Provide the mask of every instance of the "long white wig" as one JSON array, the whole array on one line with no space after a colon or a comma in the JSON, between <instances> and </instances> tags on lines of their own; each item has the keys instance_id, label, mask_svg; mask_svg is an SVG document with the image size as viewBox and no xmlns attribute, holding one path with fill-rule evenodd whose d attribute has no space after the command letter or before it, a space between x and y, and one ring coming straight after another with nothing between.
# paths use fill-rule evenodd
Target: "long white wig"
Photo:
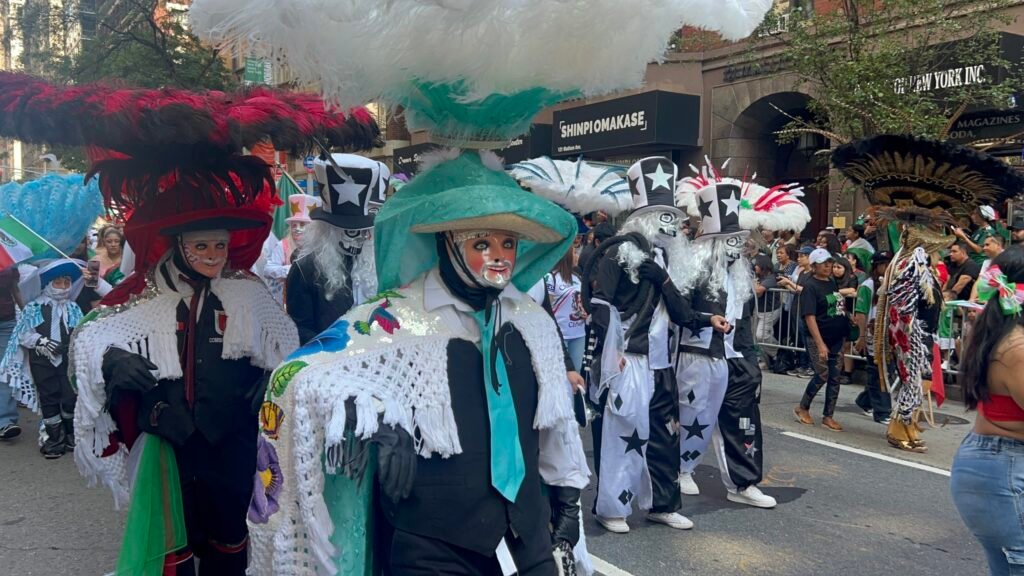
<instances>
[{"instance_id":1,"label":"long white wig","mask_svg":"<svg viewBox=\"0 0 1024 576\"><path fill-rule=\"evenodd\" d=\"M667 270L670 277L677 286L685 277L689 267L688 254L691 244L685 235L677 228L675 236L671 236L662 232L665 225L660 219L660 212L650 212L629 217L621 228L620 235L631 232L638 232L650 241L653 245L661 248L665 251L668 262ZM638 283L637 274L637 268L648 256L641 253L632 243L620 245L618 256L619 263L627 272L634 283Z\"/></svg>"},{"instance_id":2,"label":"long white wig","mask_svg":"<svg viewBox=\"0 0 1024 576\"><path fill-rule=\"evenodd\" d=\"M299 250L298 258L309 254L314 260L315 265L324 282L325 293L328 300L333 300L335 296L347 289L348 281L351 275L353 298L360 293L371 296L377 293L377 280L374 249L372 239L354 241L346 235L346 231L323 221L314 220L305 227L302 247ZM346 265L345 256L358 251L351 270Z\"/></svg>"},{"instance_id":3,"label":"long white wig","mask_svg":"<svg viewBox=\"0 0 1024 576\"><path fill-rule=\"evenodd\" d=\"M696 289L706 290L708 299L717 300L725 291L726 279L731 280L734 297L727 303L732 313L742 312L742 307L753 295L754 275L749 260L742 255L742 247L729 247L724 237L714 238L698 239L690 243L684 267L685 271L676 286L685 294ZM731 318L738 318L742 314L733 314Z\"/></svg>"}]
</instances>

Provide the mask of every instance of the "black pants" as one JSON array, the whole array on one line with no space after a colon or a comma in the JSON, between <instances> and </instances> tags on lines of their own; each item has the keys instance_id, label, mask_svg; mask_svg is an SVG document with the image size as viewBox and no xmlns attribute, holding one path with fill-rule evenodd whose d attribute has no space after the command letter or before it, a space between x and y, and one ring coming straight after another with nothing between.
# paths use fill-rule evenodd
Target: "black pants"
<instances>
[{"instance_id":1,"label":"black pants","mask_svg":"<svg viewBox=\"0 0 1024 576\"><path fill-rule=\"evenodd\" d=\"M502 572L497 556L487 556L438 540L396 529L393 536L390 561L391 576L433 576L442 574L446 576L501 576ZM556 576L557 570L551 551L549 534L533 535L522 535L526 540L513 537L510 533L505 539L517 567L519 576Z\"/></svg>"},{"instance_id":2,"label":"black pants","mask_svg":"<svg viewBox=\"0 0 1024 576\"><path fill-rule=\"evenodd\" d=\"M178 564L177 575L184 576L198 573L207 576L244 576L247 565L247 545L248 535L246 519L251 498L256 467L256 454L257 426L253 422L253 426L231 432L220 445L211 445L200 432L195 432L183 445L175 449L182 491L184 511L189 548L200 561L200 570L196 571L191 560Z\"/></svg>"},{"instance_id":3,"label":"black pants","mask_svg":"<svg viewBox=\"0 0 1024 576\"><path fill-rule=\"evenodd\" d=\"M73 417L77 397L67 375L67 360L55 367L49 360L30 350L29 368L38 393L41 412L44 419L49 419L62 416L67 419Z\"/></svg>"},{"instance_id":4,"label":"black pants","mask_svg":"<svg viewBox=\"0 0 1024 576\"><path fill-rule=\"evenodd\" d=\"M678 483L679 473L679 447L680 443L679 430L678 390L674 369L669 368L654 370L654 390L649 409L649 440L647 450L647 462L652 482L653 496L651 512L658 513L677 512L681 507L681 496Z\"/></svg>"},{"instance_id":5,"label":"black pants","mask_svg":"<svg viewBox=\"0 0 1024 576\"><path fill-rule=\"evenodd\" d=\"M845 339L840 339L835 342L825 344L827 348L827 359L823 362L819 356L818 348L813 338L807 338L807 352L810 358L814 371L814 375L808 383L800 403L802 408L809 410L813 400L823 385L826 386L825 402L823 410L823 417L831 417L834 412L840 391L840 385L838 381L839 371L839 364Z\"/></svg>"},{"instance_id":6,"label":"black pants","mask_svg":"<svg viewBox=\"0 0 1024 576\"><path fill-rule=\"evenodd\" d=\"M756 358L737 358L727 360L729 373L728 386L718 418L718 427L722 440L728 475L732 485L741 491L749 486L759 484L763 478L763 463L761 419L759 406L762 374Z\"/></svg>"},{"instance_id":7,"label":"black pants","mask_svg":"<svg viewBox=\"0 0 1024 576\"><path fill-rule=\"evenodd\" d=\"M872 355L867 355L866 370L868 376L864 391L859 394L855 402L861 409L866 411L870 409L876 422L881 422L889 418L892 410L890 393L881 389L879 369Z\"/></svg>"}]
</instances>

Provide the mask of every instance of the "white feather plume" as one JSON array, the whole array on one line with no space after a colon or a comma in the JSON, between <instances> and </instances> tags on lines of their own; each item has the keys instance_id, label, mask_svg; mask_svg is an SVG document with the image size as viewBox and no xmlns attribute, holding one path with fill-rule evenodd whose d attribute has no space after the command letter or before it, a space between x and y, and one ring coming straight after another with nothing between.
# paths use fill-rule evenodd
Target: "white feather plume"
<instances>
[{"instance_id":1,"label":"white feather plume","mask_svg":"<svg viewBox=\"0 0 1024 576\"><path fill-rule=\"evenodd\" d=\"M600 210L612 216L633 209L632 195L628 183L622 176L621 169L594 166L581 160L574 161L554 160L546 156L512 165L509 172L521 185L538 195L560 205L574 214L583 215Z\"/></svg>"},{"instance_id":2,"label":"white feather plume","mask_svg":"<svg viewBox=\"0 0 1024 576\"><path fill-rule=\"evenodd\" d=\"M301 81L319 85L328 101L349 106L408 92L410 81L445 83L465 82L468 89L467 101L539 87L591 96L640 86L648 63L661 59L672 33L688 24L722 32L727 39L745 38L760 23L772 0L194 0L190 9L191 29L206 41L227 47L239 42L265 56L283 59Z\"/></svg>"},{"instance_id":3,"label":"white feather plume","mask_svg":"<svg viewBox=\"0 0 1024 576\"><path fill-rule=\"evenodd\" d=\"M705 188L722 184L733 184L741 190L739 217L739 226L747 231L760 229L773 231L790 230L800 232L812 220L807 206L800 200L804 195L803 189L797 184L778 185L768 188L749 181L722 176L720 169L715 168L709 160L701 170L691 166L694 176L681 179L677 184L675 192L675 204L690 216L698 216L697 199L699 192ZM728 161L720 168L724 169Z\"/></svg>"}]
</instances>

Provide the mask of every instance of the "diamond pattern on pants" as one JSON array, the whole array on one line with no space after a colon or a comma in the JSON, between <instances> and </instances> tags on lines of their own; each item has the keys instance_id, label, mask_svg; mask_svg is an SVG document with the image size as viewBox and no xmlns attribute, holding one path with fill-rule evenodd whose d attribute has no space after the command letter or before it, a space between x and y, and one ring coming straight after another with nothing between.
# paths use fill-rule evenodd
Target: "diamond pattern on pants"
<instances>
[{"instance_id":1,"label":"diamond pattern on pants","mask_svg":"<svg viewBox=\"0 0 1024 576\"><path fill-rule=\"evenodd\" d=\"M686 462L694 461L700 458L701 454L700 450L695 450L691 451L687 450L681 454L682 460Z\"/></svg>"},{"instance_id":2,"label":"diamond pattern on pants","mask_svg":"<svg viewBox=\"0 0 1024 576\"><path fill-rule=\"evenodd\" d=\"M613 401L614 406L617 411L620 410L623 404L624 403L622 398L621 395L616 395L614 400Z\"/></svg>"},{"instance_id":3,"label":"diamond pattern on pants","mask_svg":"<svg viewBox=\"0 0 1024 576\"><path fill-rule=\"evenodd\" d=\"M691 389L688 394L687 397L688 403L692 405L696 397L696 396L693 390Z\"/></svg>"},{"instance_id":4,"label":"diamond pattern on pants","mask_svg":"<svg viewBox=\"0 0 1024 576\"><path fill-rule=\"evenodd\" d=\"M623 505L627 505L631 502L634 497L634 495L630 490L626 489L619 495L618 499Z\"/></svg>"}]
</instances>

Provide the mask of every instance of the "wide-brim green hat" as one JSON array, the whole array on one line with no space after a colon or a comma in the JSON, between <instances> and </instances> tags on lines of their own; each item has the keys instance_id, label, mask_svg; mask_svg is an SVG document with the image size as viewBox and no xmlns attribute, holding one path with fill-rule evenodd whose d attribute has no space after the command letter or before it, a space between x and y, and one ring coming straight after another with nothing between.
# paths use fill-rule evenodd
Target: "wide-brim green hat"
<instances>
[{"instance_id":1,"label":"wide-brim green hat","mask_svg":"<svg viewBox=\"0 0 1024 576\"><path fill-rule=\"evenodd\" d=\"M574 217L555 204L524 190L498 166L486 166L479 152L465 151L452 159L443 161L421 173L386 202L377 216L374 229L378 281L380 290L392 289L405 285L433 267L437 261L435 233L445 231L502 230L518 234L521 238L513 278L516 287L525 292L551 270L571 246L576 235L577 225Z\"/></svg>"}]
</instances>

